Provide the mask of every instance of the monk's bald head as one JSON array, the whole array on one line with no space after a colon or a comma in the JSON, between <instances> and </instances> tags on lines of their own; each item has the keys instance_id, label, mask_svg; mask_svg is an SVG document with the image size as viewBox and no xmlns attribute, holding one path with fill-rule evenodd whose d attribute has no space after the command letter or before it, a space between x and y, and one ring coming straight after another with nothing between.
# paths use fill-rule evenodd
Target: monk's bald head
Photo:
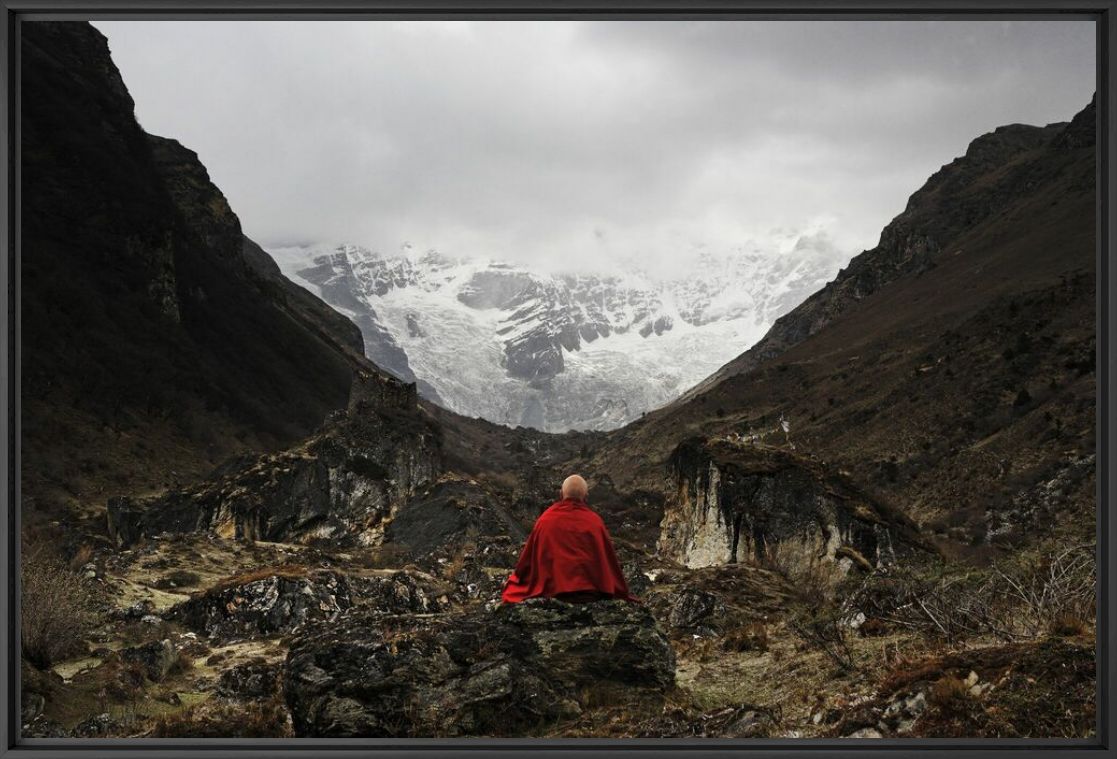
<instances>
[{"instance_id":1,"label":"monk's bald head","mask_svg":"<svg viewBox=\"0 0 1117 759\"><path fill-rule=\"evenodd\" d=\"M588 493L588 486L584 478L576 474L572 474L563 481L561 489L561 495L563 499L586 500Z\"/></svg>"}]
</instances>

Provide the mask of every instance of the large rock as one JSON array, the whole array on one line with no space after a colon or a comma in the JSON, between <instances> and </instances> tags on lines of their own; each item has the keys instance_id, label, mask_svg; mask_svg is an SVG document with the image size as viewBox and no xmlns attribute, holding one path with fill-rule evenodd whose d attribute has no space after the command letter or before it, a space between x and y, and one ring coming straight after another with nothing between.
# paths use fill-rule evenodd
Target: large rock
<instances>
[{"instance_id":1,"label":"large rock","mask_svg":"<svg viewBox=\"0 0 1117 759\"><path fill-rule=\"evenodd\" d=\"M163 680L174 666L178 659L178 651L168 638L161 641L154 641L139 646L126 648L120 652L121 659L126 663L138 665L149 680L156 682Z\"/></svg>"},{"instance_id":2,"label":"large rock","mask_svg":"<svg viewBox=\"0 0 1117 759\"><path fill-rule=\"evenodd\" d=\"M784 613L797 591L788 580L777 573L745 563L687 570L664 569L655 573L655 580L641 596L664 629L673 636L689 637L694 634L719 636L723 640L729 635L741 633L748 625L763 623Z\"/></svg>"},{"instance_id":3,"label":"large rock","mask_svg":"<svg viewBox=\"0 0 1117 759\"><path fill-rule=\"evenodd\" d=\"M670 458L669 467L677 488L676 503L665 510L658 547L661 554L694 568L754 559L763 560L780 544L796 544L802 554L821 554L838 561L842 550L877 563L894 558L896 550L923 544L913 523L900 512L863 491L842 474L828 471L817 462L785 450L728 438L690 438L679 445Z\"/></svg>"},{"instance_id":4,"label":"large rock","mask_svg":"<svg viewBox=\"0 0 1117 759\"><path fill-rule=\"evenodd\" d=\"M293 642L287 661L285 692L297 735L324 737L362 736L399 737L527 734L539 725L579 714L592 694L611 689L621 698L660 698L674 683L674 653L645 606L615 600L575 606L551 600L532 601L490 611L485 608L428 617L405 616L386 618L351 611L328 625L315 626Z\"/></svg>"},{"instance_id":5,"label":"large rock","mask_svg":"<svg viewBox=\"0 0 1117 759\"><path fill-rule=\"evenodd\" d=\"M523 527L500 503L499 498L475 481L455 474L446 474L400 506L385 531L385 542L399 549L413 562L431 571L453 561L470 565L508 567L514 565L523 542L527 535Z\"/></svg>"}]
</instances>

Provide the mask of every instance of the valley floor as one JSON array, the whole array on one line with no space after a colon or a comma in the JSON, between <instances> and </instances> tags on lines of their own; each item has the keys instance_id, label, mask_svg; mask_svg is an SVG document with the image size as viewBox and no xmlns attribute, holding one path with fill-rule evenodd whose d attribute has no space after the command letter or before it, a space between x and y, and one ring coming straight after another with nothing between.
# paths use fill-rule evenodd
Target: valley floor
<instances>
[{"instance_id":1,"label":"valley floor","mask_svg":"<svg viewBox=\"0 0 1117 759\"><path fill-rule=\"evenodd\" d=\"M675 650L675 685L650 698L646 691L590 686L581 688L577 714L538 723L528 734L543 737L1085 737L1095 733L1094 624L1062 613L1031 634L963 634L948 640L899 612L891 619L858 615L829 629L816 617L824 608L837 607L879 580L865 575L828 590L804 577L789 578L772 569L746 564L695 569L646 560L626 565L643 600ZM147 736L292 736L294 731L284 695L284 670L293 634L317 614L314 608L292 611L292 597L303 594L335 616L339 605L393 605L405 594L407 613L417 617L492 604L507 568L486 567L487 588L459 581L461 566L443 566L429 573L412 566L384 568L392 559L375 550L327 551L295 544L244 543L208 534L148 542L131 550L88 555L82 570L101 588L99 621L83 651L43 669L24 663L24 734L28 736L136 737ZM230 590L196 615L175 613L192 599ZM346 578L323 595L313 581L336 571ZM282 582L311 581L288 592ZM808 603L803 593L829 594ZM811 630L831 630L835 636L811 635Z\"/></svg>"}]
</instances>

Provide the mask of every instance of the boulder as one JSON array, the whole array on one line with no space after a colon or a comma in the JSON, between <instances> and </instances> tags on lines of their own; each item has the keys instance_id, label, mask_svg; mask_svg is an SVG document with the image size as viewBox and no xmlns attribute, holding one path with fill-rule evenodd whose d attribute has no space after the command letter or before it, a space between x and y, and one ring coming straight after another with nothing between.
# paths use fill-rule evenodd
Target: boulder
<instances>
[{"instance_id":1,"label":"boulder","mask_svg":"<svg viewBox=\"0 0 1117 759\"><path fill-rule=\"evenodd\" d=\"M147 678L155 683L163 680L173 667L178 659L178 651L168 638L161 641L154 641L138 646L121 649L120 656L122 661L129 664L138 664Z\"/></svg>"},{"instance_id":2,"label":"boulder","mask_svg":"<svg viewBox=\"0 0 1117 759\"><path fill-rule=\"evenodd\" d=\"M788 450L728 437L692 437L680 443L667 462L678 495L664 513L658 547L660 554L693 568L755 560L762 562L780 546L806 556L825 555L829 560L853 562L837 555L843 547L853 550L862 561L876 565L892 562L900 555L913 549L933 550L920 536L917 526L895 507L866 492L843 473L830 470L820 462Z\"/></svg>"},{"instance_id":3,"label":"boulder","mask_svg":"<svg viewBox=\"0 0 1117 759\"><path fill-rule=\"evenodd\" d=\"M546 723L578 715L595 693L610 689L622 697L659 699L674 682L674 652L645 606L618 601L574 605L552 600L535 600L491 610L479 608L438 615L384 617L353 609L330 624L311 627L293 642L288 655L284 688L296 735L319 737L387 737L523 735Z\"/></svg>"},{"instance_id":4,"label":"boulder","mask_svg":"<svg viewBox=\"0 0 1117 759\"><path fill-rule=\"evenodd\" d=\"M738 635L745 627L785 613L795 591L787 579L774 572L747 564L735 564L687 570L662 570L656 574L656 582L645 592L644 599L656 618L672 636L688 637L692 634L725 636Z\"/></svg>"}]
</instances>

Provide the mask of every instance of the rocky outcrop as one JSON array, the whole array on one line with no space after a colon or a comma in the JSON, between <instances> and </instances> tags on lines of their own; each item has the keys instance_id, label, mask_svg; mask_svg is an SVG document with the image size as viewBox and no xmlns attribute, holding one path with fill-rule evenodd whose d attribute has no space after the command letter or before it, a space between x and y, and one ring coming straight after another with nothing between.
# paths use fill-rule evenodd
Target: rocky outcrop
<instances>
[{"instance_id":1,"label":"rocky outcrop","mask_svg":"<svg viewBox=\"0 0 1117 759\"><path fill-rule=\"evenodd\" d=\"M674 569L661 569L651 573L654 578L640 596L660 623L671 635L688 637L692 634L720 636L724 639L735 634L742 634L751 625L777 618L787 611L798 592L788 580L776 572L747 564L729 564L688 570Z\"/></svg>"},{"instance_id":2,"label":"rocky outcrop","mask_svg":"<svg viewBox=\"0 0 1117 759\"><path fill-rule=\"evenodd\" d=\"M348 413L336 416L324 430L301 445L281 452L228 463L208 483L147 498L116 497L108 502L108 530L119 546L131 545L145 536L211 530L226 537L289 542L323 540L378 545L394 509L435 477L441 465L438 429L419 415L415 387L378 374L364 374L356 381Z\"/></svg>"},{"instance_id":3,"label":"rocky outcrop","mask_svg":"<svg viewBox=\"0 0 1117 759\"><path fill-rule=\"evenodd\" d=\"M305 568L287 567L229 579L176 605L166 614L166 618L180 623L190 629L208 636L214 642L223 643L231 640L288 633L313 620L327 618L354 605L353 594L349 580L345 575L330 571L308 573Z\"/></svg>"},{"instance_id":4,"label":"rocky outcrop","mask_svg":"<svg viewBox=\"0 0 1117 759\"><path fill-rule=\"evenodd\" d=\"M906 544L922 544L911 521L862 491L842 475L827 472L818 463L785 450L726 438L692 438L677 446L668 463L677 491L677 504L665 510L658 549L664 555L694 568L754 559L764 560L781 545L796 545L801 554L822 554L833 560L853 561L850 557L867 557L874 565L895 558L895 552Z\"/></svg>"},{"instance_id":5,"label":"rocky outcrop","mask_svg":"<svg viewBox=\"0 0 1117 759\"><path fill-rule=\"evenodd\" d=\"M674 652L646 609L639 605L610 601L574 606L556 601L531 601L490 611L483 608L432 617L372 618L354 611L326 625L316 627L294 641L287 659L285 694L297 735L319 737L386 737L523 735L539 724L579 715L589 693L615 688L627 698L661 698L674 681Z\"/></svg>"},{"instance_id":6,"label":"rocky outcrop","mask_svg":"<svg viewBox=\"0 0 1117 759\"><path fill-rule=\"evenodd\" d=\"M502 505L498 497L473 480L454 474L446 474L423 489L397 509L385 532L385 542L401 551L403 555L425 569L432 570L454 562L462 563L465 583L471 582L470 571L486 566L508 568L513 566L527 532Z\"/></svg>"},{"instance_id":7,"label":"rocky outcrop","mask_svg":"<svg viewBox=\"0 0 1117 759\"><path fill-rule=\"evenodd\" d=\"M445 610L449 600L445 588L420 573L387 570L361 575L347 575L331 570L309 570L305 567L291 565L264 569L248 574L228 578L172 607L165 616L218 642L256 637L288 634L313 621L332 618L339 612L358 606L373 614L428 614Z\"/></svg>"}]
</instances>

